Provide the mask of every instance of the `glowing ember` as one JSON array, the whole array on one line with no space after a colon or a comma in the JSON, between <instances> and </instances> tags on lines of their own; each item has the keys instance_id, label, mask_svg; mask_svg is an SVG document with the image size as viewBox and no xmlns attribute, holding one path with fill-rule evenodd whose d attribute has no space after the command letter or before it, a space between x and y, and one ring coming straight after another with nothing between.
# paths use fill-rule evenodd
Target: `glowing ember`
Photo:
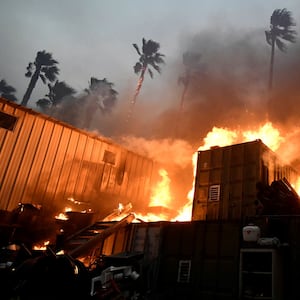
<instances>
[{"instance_id":1,"label":"glowing ember","mask_svg":"<svg viewBox=\"0 0 300 300\"><path fill-rule=\"evenodd\" d=\"M35 245L33 246L33 250L37 250L42 251L46 250L48 245L50 244L50 243L49 239L48 241L46 241L41 244Z\"/></svg>"},{"instance_id":2,"label":"glowing ember","mask_svg":"<svg viewBox=\"0 0 300 300\"><path fill-rule=\"evenodd\" d=\"M136 218L135 219L133 222L133 223L142 221L143 222L150 222L163 221L167 221L169 220L169 216L165 214L161 213L162 214L157 214L151 213L143 214L135 213Z\"/></svg>"},{"instance_id":3,"label":"glowing ember","mask_svg":"<svg viewBox=\"0 0 300 300\"><path fill-rule=\"evenodd\" d=\"M67 220L69 219L67 215L64 214L66 213L59 213L59 215L55 216L56 219L63 220ZM68 207L67 206L64 210L64 212L72 211L72 209Z\"/></svg>"}]
</instances>

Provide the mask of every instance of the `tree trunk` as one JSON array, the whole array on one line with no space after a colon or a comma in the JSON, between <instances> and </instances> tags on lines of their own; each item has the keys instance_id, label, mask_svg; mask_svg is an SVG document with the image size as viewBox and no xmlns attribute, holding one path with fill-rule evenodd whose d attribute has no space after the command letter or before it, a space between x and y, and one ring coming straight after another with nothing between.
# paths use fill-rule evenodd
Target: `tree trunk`
<instances>
[{"instance_id":1,"label":"tree trunk","mask_svg":"<svg viewBox=\"0 0 300 300\"><path fill-rule=\"evenodd\" d=\"M274 62L275 46L275 40L274 38L272 39L271 54L270 64L269 77L269 82L268 87L269 91L271 91L273 86L273 74Z\"/></svg>"},{"instance_id":2,"label":"tree trunk","mask_svg":"<svg viewBox=\"0 0 300 300\"><path fill-rule=\"evenodd\" d=\"M133 108L136 102L137 98L139 94L144 80L144 76L147 69L147 65L146 67L143 67L141 74L139 78L137 86L135 92L134 96L130 103L130 108L128 113L126 122L128 122L131 117L133 110Z\"/></svg>"},{"instance_id":3,"label":"tree trunk","mask_svg":"<svg viewBox=\"0 0 300 300\"><path fill-rule=\"evenodd\" d=\"M34 73L31 78L30 82L22 100L21 105L26 106L30 98L32 92L35 86L40 74L41 66L40 66L38 67L37 67Z\"/></svg>"},{"instance_id":4,"label":"tree trunk","mask_svg":"<svg viewBox=\"0 0 300 300\"><path fill-rule=\"evenodd\" d=\"M186 77L186 81L184 84L183 93L182 91L181 97L180 108L178 114L178 116L175 122L174 137L174 138L178 138L180 137L180 133L179 131L180 125L182 118L184 107L185 97L188 89L190 78L188 74Z\"/></svg>"}]
</instances>

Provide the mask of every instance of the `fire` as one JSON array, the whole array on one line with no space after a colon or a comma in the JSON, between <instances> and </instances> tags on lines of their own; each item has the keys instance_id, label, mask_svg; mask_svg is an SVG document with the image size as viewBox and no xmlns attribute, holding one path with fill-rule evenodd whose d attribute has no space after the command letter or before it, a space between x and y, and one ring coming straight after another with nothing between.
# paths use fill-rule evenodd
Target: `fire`
<instances>
[{"instance_id":1,"label":"fire","mask_svg":"<svg viewBox=\"0 0 300 300\"><path fill-rule=\"evenodd\" d=\"M169 206L171 201L170 186L170 182L171 182L168 176L168 172L164 169L160 169L159 171L159 175L160 175L162 179L153 190L151 198L149 205L150 207L155 206L162 206L167 207Z\"/></svg>"},{"instance_id":2,"label":"fire","mask_svg":"<svg viewBox=\"0 0 300 300\"><path fill-rule=\"evenodd\" d=\"M208 133L204 140L204 144L197 149L199 150L206 150L214 146L219 146L221 147L234 144L239 143L250 141L257 139L261 139L271 150L276 151L285 140L280 134L279 130L273 127L272 122L268 122L254 130L248 130L244 131L240 130L232 130L224 128L213 127L212 131ZM177 217L172 220L174 221L189 221L191 220L194 192L194 184L195 180L193 180L193 185L187 196L187 203L180 209ZM194 171L194 179L195 179L197 163L197 152L195 152L192 158L193 167ZM300 177L298 182L299 192L300 190Z\"/></svg>"},{"instance_id":3,"label":"fire","mask_svg":"<svg viewBox=\"0 0 300 300\"><path fill-rule=\"evenodd\" d=\"M204 140L204 145L200 146L197 150L206 150L214 146L221 146L219 147L228 146L237 143L247 142L252 141L256 139L261 139L265 145L267 145L270 149L274 151L278 150L280 146L285 140L281 135L279 130L275 128L271 122L267 122L255 129L249 130L243 130L239 129L235 130L231 130L226 128L213 127L212 131L208 133Z\"/></svg>"},{"instance_id":4,"label":"fire","mask_svg":"<svg viewBox=\"0 0 300 300\"><path fill-rule=\"evenodd\" d=\"M64 213L58 213L60 214L54 217L57 219L64 220L68 220L68 216ZM67 206L64 210L64 212L72 211L72 209L68 207Z\"/></svg>"},{"instance_id":5,"label":"fire","mask_svg":"<svg viewBox=\"0 0 300 300\"><path fill-rule=\"evenodd\" d=\"M33 246L33 250L37 250L42 251L46 250L48 245L50 244L50 241L48 240L46 241L45 241L41 244L35 245Z\"/></svg>"},{"instance_id":6,"label":"fire","mask_svg":"<svg viewBox=\"0 0 300 300\"><path fill-rule=\"evenodd\" d=\"M285 140L280 134L279 130L273 127L272 123L268 122L267 123L259 128L258 131L247 131L243 132L243 136L245 137L245 141L249 141L257 139L261 139L263 142L265 144L271 149L274 151L278 150L280 146Z\"/></svg>"},{"instance_id":7,"label":"fire","mask_svg":"<svg viewBox=\"0 0 300 300\"><path fill-rule=\"evenodd\" d=\"M203 150L207 150L214 146L219 146L221 147L233 145L233 144L247 142L259 139L275 153L285 141L285 139L277 128L275 128L271 122L267 122L254 128L248 128L244 130L240 128L236 129L213 127L203 140L203 144L194 153L191 159L192 161L194 176L191 189L187 194L186 204L178 210L178 215L170 221L189 221L190 221L192 216L192 211L194 192L194 186L197 164L198 151ZM149 210L154 207L164 207L168 208L171 206L172 200L170 189L170 185L171 181L166 170L162 168L159 172L161 180L153 189L149 205ZM148 212L147 214L135 213L136 217L136 220L141 220L146 222L155 221L170 220L170 216L166 213L162 212ZM299 195L300 190L300 177L296 182L291 184Z\"/></svg>"}]
</instances>

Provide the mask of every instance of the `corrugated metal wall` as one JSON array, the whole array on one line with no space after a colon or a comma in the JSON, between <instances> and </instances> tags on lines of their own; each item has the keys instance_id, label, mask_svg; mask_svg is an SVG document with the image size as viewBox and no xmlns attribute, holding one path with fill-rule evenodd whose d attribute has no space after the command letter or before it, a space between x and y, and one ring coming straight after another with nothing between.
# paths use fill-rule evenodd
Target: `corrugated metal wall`
<instances>
[{"instance_id":1,"label":"corrugated metal wall","mask_svg":"<svg viewBox=\"0 0 300 300\"><path fill-rule=\"evenodd\" d=\"M290 183L295 182L295 178L299 176L296 171L290 166L283 164L277 156L265 145L259 140L238 144L230 146L212 148L212 149L198 152L197 170L196 174L194 199L193 203L192 220L198 220L239 219L244 216L250 216L255 214L256 182L262 182L266 184L270 184L274 181L286 177ZM210 198L211 187L219 187L219 197L213 201Z\"/></svg>"},{"instance_id":2,"label":"corrugated metal wall","mask_svg":"<svg viewBox=\"0 0 300 300\"><path fill-rule=\"evenodd\" d=\"M59 210L69 204L68 197L80 202L89 202L94 209L106 209L117 208L119 202L126 203L130 202L142 206L148 204L151 185L153 179L158 177L157 166L152 160L132 152L104 138L82 131L44 115L38 113L0 98L0 112L18 117L13 130L7 129L0 125L0 209L11 210L15 208L19 202L39 204L50 209ZM88 207L81 206L82 210Z\"/></svg>"}]
</instances>

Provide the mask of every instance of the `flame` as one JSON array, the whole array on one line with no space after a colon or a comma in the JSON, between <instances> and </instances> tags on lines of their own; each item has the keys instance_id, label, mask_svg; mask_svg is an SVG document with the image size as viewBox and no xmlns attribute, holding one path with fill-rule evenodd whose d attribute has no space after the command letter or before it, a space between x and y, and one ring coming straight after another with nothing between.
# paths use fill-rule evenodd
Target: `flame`
<instances>
[{"instance_id":1,"label":"flame","mask_svg":"<svg viewBox=\"0 0 300 300\"><path fill-rule=\"evenodd\" d=\"M167 214L162 212L156 213L149 212L145 214L141 213L135 213L136 217L136 221L143 221L147 222L156 221L190 221L192 216L192 212L194 193L194 187L197 165L198 151L208 150L212 147L217 146L221 147L228 146L239 143L248 142L259 139L269 148L273 151L276 152L285 141L286 139L282 136L280 131L276 128L275 128L271 122L266 122L265 124L244 130L240 128L236 129L213 127L211 131L207 133L206 137L203 139L203 143L192 156L193 173L194 177L191 188L187 194L187 201L185 205L179 209L176 217L170 220L170 216ZM158 173L161 177L161 181L153 188L151 197L150 199L149 208L154 207L170 207L172 200L170 189L170 185L171 181L166 170L161 168ZM290 182L294 189L299 195L300 189L300 176L295 183Z\"/></svg>"},{"instance_id":2,"label":"flame","mask_svg":"<svg viewBox=\"0 0 300 300\"><path fill-rule=\"evenodd\" d=\"M256 139L261 139L271 150L276 151L285 140L280 134L279 130L273 127L273 125L271 122L267 122L259 127L253 130L248 130L244 131L240 130L232 130L224 128L213 127L212 131L210 131L204 139L204 144L198 148L198 151L203 150L209 149L214 146L218 146L222 147L230 145L237 143L252 141ZM194 186L196 173L198 152L194 152L192 159L194 174L194 178L191 190L188 192L187 199L187 203L179 210L179 214L172 221L191 221L194 192ZM300 189L300 177L296 185Z\"/></svg>"},{"instance_id":3,"label":"flame","mask_svg":"<svg viewBox=\"0 0 300 300\"><path fill-rule=\"evenodd\" d=\"M168 207L170 204L171 200L170 187L170 183L171 181L168 176L168 172L164 169L160 169L159 172L160 177L161 175L161 181L153 188L152 195L150 199L150 200L149 206L161 206Z\"/></svg>"},{"instance_id":4,"label":"flame","mask_svg":"<svg viewBox=\"0 0 300 300\"><path fill-rule=\"evenodd\" d=\"M68 220L68 216L64 213L59 213L59 215L55 216L55 219L64 220ZM68 207L67 206L64 210L64 212L72 211L72 209Z\"/></svg>"},{"instance_id":5,"label":"flame","mask_svg":"<svg viewBox=\"0 0 300 300\"><path fill-rule=\"evenodd\" d=\"M218 146L222 147L232 145L236 143L249 142L257 139L261 139L264 144L274 151L278 150L280 146L285 140L281 135L280 131L276 128L275 128L271 122L266 122L266 123L256 128L249 130L243 130L239 129L233 130L227 128L223 128L213 127L212 131L210 131L204 139L204 145L200 146L197 150L206 150L214 146Z\"/></svg>"},{"instance_id":6,"label":"flame","mask_svg":"<svg viewBox=\"0 0 300 300\"><path fill-rule=\"evenodd\" d=\"M50 243L50 241L48 240L46 241L45 241L41 244L34 245L32 249L35 250L37 250L42 251L47 249L47 247Z\"/></svg>"}]
</instances>

